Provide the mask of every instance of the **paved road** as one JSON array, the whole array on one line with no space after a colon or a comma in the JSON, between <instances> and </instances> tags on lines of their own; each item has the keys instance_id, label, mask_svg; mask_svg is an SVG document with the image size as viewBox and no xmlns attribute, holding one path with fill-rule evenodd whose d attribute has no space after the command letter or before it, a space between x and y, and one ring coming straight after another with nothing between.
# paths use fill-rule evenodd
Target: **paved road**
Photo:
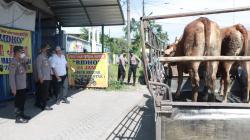
<instances>
[{"instance_id":1,"label":"paved road","mask_svg":"<svg viewBox=\"0 0 250 140\"><path fill-rule=\"evenodd\" d=\"M52 111L41 111L33 107L33 98L28 100L27 113L35 117L27 124L15 124L13 117L13 107L12 103L4 103L5 107L0 107L0 140L86 140L125 139L150 140L154 139L154 122L152 105L146 87L139 86L136 88L132 88L125 91L117 91L91 90L85 90L73 95L69 99L72 103L68 105L64 104L56 105L51 106L55 109Z\"/></svg>"}]
</instances>

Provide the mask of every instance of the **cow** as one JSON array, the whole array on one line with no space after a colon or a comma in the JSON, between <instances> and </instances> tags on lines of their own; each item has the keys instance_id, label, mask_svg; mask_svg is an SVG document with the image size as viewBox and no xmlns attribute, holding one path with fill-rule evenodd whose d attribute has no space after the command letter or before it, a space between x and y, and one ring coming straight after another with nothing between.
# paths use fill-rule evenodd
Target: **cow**
<instances>
[{"instance_id":1,"label":"cow","mask_svg":"<svg viewBox=\"0 0 250 140\"><path fill-rule=\"evenodd\" d=\"M242 90L243 88L244 94L243 102L248 103L250 103L250 96L249 98L250 94L250 62L248 62L246 61L241 63L241 67L240 72L238 69L238 76L239 74L238 79L239 77L238 81L242 84L241 86ZM248 43L247 53L247 56L250 56L250 43ZM250 41L250 31L248 31L248 42Z\"/></svg>"},{"instance_id":2,"label":"cow","mask_svg":"<svg viewBox=\"0 0 250 140\"><path fill-rule=\"evenodd\" d=\"M189 23L185 28L183 34L179 42L172 44L166 47L168 48L164 51L165 56L220 56L221 48L220 29L218 25L214 22L205 17L201 17ZM192 61L188 62L177 62L178 78L178 85L176 93L176 97L180 96L180 91L181 85L183 81L183 72L187 73L188 71L191 80L192 86L192 101L196 102L198 97L199 84L200 78L198 72L199 67L202 62L198 61ZM218 66L218 62L204 62L206 66L205 87L205 93L207 98L208 93L208 89L210 89L213 95L215 94L215 86L216 74ZM212 97L213 102L215 100L215 96Z\"/></svg>"},{"instance_id":3,"label":"cow","mask_svg":"<svg viewBox=\"0 0 250 140\"><path fill-rule=\"evenodd\" d=\"M248 50L248 33L246 29L243 25L239 24L237 24L230 27L225 28L221 29L221 37L222 41L221 48L221 56L247 56ZM227 99L228 93L231 89L232 85L230 82L230 70L237 71L237 67L241 65L244 67L245 64L242 63L246 63L248 62L238 63L240 62L230 61L221 61L220 63L222 76L221 81L220 95L224 96L223 97L223 102L227 102ZM234 69L233 67L234 65Z\"/></svg>"}]
</instances>

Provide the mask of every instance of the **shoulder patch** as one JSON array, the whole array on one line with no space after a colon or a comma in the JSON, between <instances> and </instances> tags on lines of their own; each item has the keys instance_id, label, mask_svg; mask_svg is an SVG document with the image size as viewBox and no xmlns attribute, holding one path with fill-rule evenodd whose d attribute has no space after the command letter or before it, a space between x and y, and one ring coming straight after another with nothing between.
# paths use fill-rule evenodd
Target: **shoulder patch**
<instances>
[{"instance_id":1,"label":"shoulder patch","mask_svg":"<svg viewBox=\"0 0 250 140\"><path fill-rule=\"evenodd\" d=\"M16 66L16 64L14 63L9 64L12 66Z\"/></svg>"},{"instance_id":2,"label":"shoulder patch","mask_svg":"<svg viewBox=\"0 0 250 140\"><path fill-rule=\"evenodd\" d=\"M14 68L18 65L14 63L10 63L9 67L12 68Z\"/></svg>"}]
</instances>

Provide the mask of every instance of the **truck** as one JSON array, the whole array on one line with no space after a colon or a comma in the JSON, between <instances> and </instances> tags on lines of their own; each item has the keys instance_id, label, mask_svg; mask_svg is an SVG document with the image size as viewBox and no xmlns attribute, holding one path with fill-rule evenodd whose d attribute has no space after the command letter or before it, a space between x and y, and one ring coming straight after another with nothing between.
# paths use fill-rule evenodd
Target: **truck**
<instances>
[{"instance_id":1,"label":"truck","mask_svg":"<svg viewBox=\"0 0 250 140\"><path fill-rule=\"evenodd\" d=\"M239 8L221 9L217 10L192 12L175 14L154 16L147 16L141 17L141 29L142 55L143 59L145 80L149 91L154 102L155 122L156 140L250 140L250 104L241 102L237 94L240 90L238 80L234 80L235 85L232 89L229 101L225 103L220 102L220 97L216 96L217 102L193 102L186 100L175 100L173 97L173 93L176 89L176 75L173 75L170 70L171 68L164 65L165 62L179 62L183 58L163 57L163 50L166 44L160 40L150 27L148 23L152 20L156 20L173 18L214 14L226 13L230 12L249 11L250 7L241 7ZM207 60L225 61L232 60L237 61L241 60L250 61L250 56L223 57L213 58L205 55L202 59L190 60L191 61L209 61ZM188 96L191 92L191 87L188 76L185 76L182 88L182 91ZM200 90L202 91L203 86L200 86ZM219 77L217 80L219 86Z\"/></svg>"}]
</instances>

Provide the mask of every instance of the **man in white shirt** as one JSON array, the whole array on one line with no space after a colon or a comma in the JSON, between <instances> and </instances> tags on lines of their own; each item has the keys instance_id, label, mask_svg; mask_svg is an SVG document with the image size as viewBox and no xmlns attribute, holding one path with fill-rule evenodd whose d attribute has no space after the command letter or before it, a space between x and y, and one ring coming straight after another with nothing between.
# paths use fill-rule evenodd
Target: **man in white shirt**
<instances>
[{"instance_id":1,"label":"man in white shirt","mask_svg":"<svg viewBox=\"0 0 250 140\"><path fill-rule=\"evenodd\" d=\"M64 55L63 54L61 49L60 46L57 46L55 50L56 52L56 56L55 54L51 60L51 65L53 73L53 78L52 78L55 84L55 88L56 100L57 98L56 104L60 104L60 100L63 99L64 103L67 103L68 105L69 101L67 99L66 95L63 95L63 86L67 73L66 69L67 67L67 62Z\"/></svg>"},{"instance_id":2,"label":"man in white shirt","mask_svg":"<svg viewBox=\"0 0 250 140\"><path fill-rule=\"evenodd\" d=\"M53 98L51 97L56 96L55 89L57 88L55 87L56 85L55 81L52 80L50 84L49 91L49 97ZM56 54L55 50L52 50L50 55L49 60L50 64L52 64L52 62L53 58ZM51 76L52 78L54 74L52 68L51 69Z\"/></svg>"}]
</instances>

